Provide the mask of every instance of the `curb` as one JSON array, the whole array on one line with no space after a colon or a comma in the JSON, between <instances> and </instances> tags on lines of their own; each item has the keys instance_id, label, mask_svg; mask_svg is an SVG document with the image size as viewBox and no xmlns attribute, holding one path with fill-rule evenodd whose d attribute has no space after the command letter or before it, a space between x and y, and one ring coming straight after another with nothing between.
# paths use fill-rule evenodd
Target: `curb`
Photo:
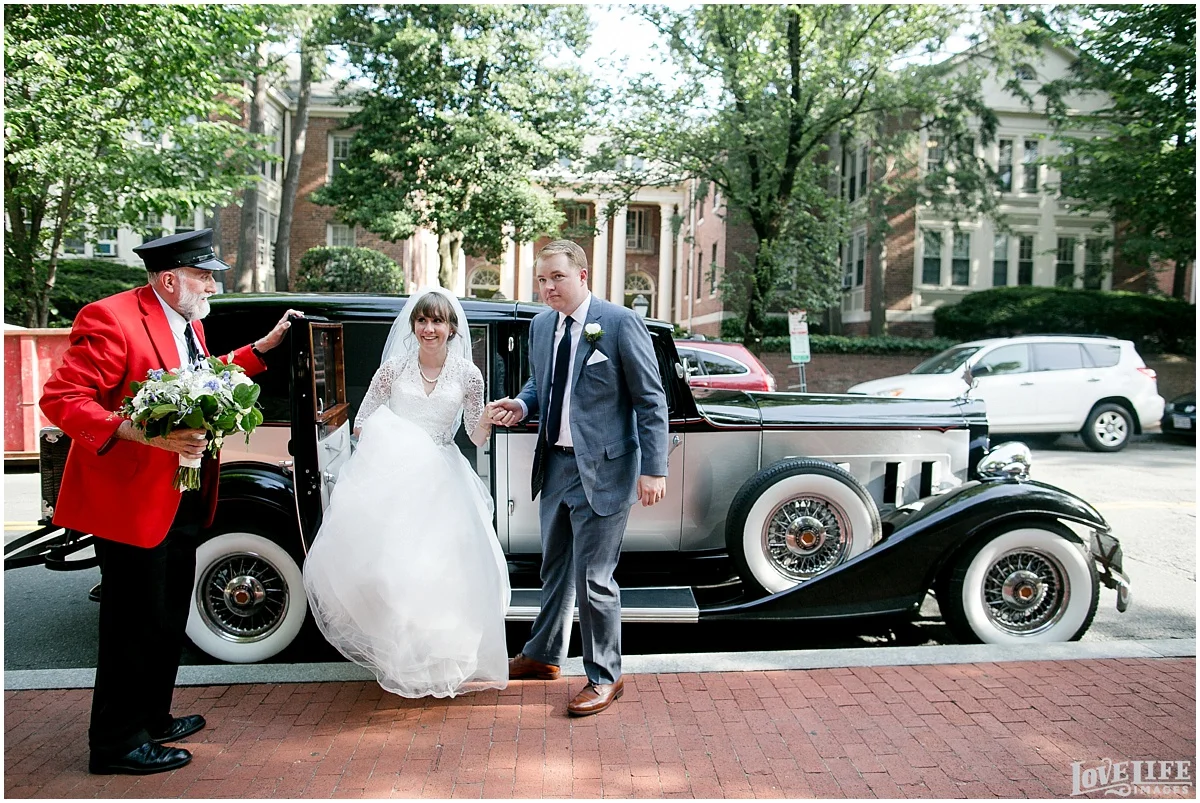
<instances>
[{"instance_id":1,"label":"curb","mask_svg":"<svg viewBox=\"0 0 1200 803\"><path fill-rule=\"evenodd\" d=\"M952 645L680 654L624 656L622 669L628 674L657 674L797 670L836 668L1046 661L1196 657L1196 639L1150 639L1142 640L1005 645ZM176 686L219 686L224 685L375 681L374 674L350 662L333 663L181 665ZM4 690L89 689L94 685L95 668L72 669L16 670L4 672ZM562 668L564 676L583 677L582 658L570 658Z\"/></svg>"}]
</instances>

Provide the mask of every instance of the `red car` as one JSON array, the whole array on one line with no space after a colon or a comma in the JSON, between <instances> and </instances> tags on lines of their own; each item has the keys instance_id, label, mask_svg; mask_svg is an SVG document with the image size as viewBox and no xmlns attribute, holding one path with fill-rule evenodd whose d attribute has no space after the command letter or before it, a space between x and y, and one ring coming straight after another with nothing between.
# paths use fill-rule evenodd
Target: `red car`
<instances>
[{"instance_id":1,"label":"red car","mask_svg":"<svg viewBox=\"0 0 1200 803\"><path fill-rule=\"evenodd\" d=\"M674 340L681 361L688 373L687 382L691 387L702 387L774 392L777 388L774 376L747 348L740 344L705 340Z\"/></svg>"}]
</instances>

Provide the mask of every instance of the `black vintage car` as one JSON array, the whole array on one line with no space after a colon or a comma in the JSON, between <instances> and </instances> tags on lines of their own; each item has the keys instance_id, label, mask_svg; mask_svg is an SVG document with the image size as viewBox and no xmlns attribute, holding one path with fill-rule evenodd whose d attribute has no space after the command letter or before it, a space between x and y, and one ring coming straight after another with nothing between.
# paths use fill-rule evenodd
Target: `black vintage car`
<instances>
[{"instance_id":1,"label":"black vintage car","mask_svg":"<svg viewBox=\"0 0 1200 803\"><path fill-rule=\"evenodd\" d=\"M670 465L666 500L631 513L618 569L625 621L690 622L700 619L791 620L915 613L931 589L951 630L962 640L1012 644L1080 639L1095 615L1101 584L1116 589L1119 610L1129 604L1120 546L1099 512L1066 491L1028 479L1029 451L1016 443L989 452L986 419L981 402L690 389L667 323L648 321L669 406ZM202 537L188 637L201 649L217 659L248 663L269 658L293 641L308 616L300 570L341 464L351 453L350 429L404 297L281 295L217 296L205 328L212 353L222 354L261 335L290 306L308 315L293 325L288 344L268 354L269 370L258 377L265 421L248 443L229 438L224 446L217 521ZM494 494L497 534L509 562L513 591L509 620L531 620L538 610L540 550L537 504L531 500L530 469L536 438L536 421L498 429L481 450L460 433L459 445ZM474 355L492 399L516 395L528 376L528 321L544 307L526 303L465 300ZM9 545L5 568L46 562L55 568L95 565L78 557L92 537L48 525L66 452L64 435L50 429L43 438L42 477L46 528Z\"/></svg>"}]
</instances>

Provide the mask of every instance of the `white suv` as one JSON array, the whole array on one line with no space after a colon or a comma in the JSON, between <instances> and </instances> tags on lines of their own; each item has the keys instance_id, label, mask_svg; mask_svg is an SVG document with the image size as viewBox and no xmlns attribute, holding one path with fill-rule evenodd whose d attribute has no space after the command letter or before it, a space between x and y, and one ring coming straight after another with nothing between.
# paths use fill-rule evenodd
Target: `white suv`
<instances>
[{"instance_id":1,"label":"white suv","mask_svg":"<svg viewBox=\"0 0 1200 803\"><path fill-rule=\"evenodd\" d=\"M1157 392L1156 372L1146 366L1130 341L1098 336L1039 335L979 340L954 346L921 363L909 373L853 385L848 393L939 399L968 395L985 400L990 433L1078 433L1089 448L1098 451L1118 451L1126 446L1131 434L1159 428L1165 400Z\"/></svg>"}]
</instances>

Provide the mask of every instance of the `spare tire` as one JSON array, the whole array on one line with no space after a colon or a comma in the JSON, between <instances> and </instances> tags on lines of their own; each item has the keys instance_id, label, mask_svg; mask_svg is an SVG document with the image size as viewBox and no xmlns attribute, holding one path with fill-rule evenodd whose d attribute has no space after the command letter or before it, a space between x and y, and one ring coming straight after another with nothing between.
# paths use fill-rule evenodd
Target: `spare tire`
<instances>
[{"instance_id":1,"label":"spare tire","mask_svg":"<svg viewBox=\"0 0 1200 803\"><path fill-rule=\"evenodd\" d=\"M878 508L862 484L848 472L834 464L817 459L800 458L781 461L758 472L743 485L732 502L726 526L727 547L748 593L759 595L779 593L815 577L866 551L881 539L882 529Z\"/></svg>"}]
</instances>

